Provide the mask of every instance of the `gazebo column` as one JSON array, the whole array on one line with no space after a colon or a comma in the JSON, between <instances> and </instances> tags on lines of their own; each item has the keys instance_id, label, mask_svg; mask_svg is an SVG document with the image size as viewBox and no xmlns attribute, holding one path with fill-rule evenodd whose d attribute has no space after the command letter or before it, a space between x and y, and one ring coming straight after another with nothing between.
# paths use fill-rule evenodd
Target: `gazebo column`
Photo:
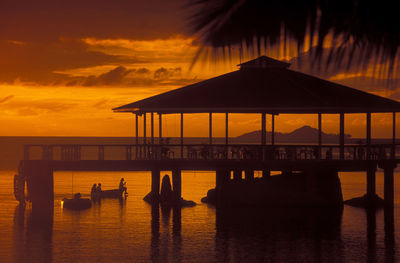
<instances>
[{"instance_id":1,"label":"gazebo column","mask_svg":"<svg viewBox=\"0 0 400 263\"><path fill-rule=\"evenodd\" d=\"M228 145L228 111L225 115L226 132L225 137L225 144Z\"/></svg>"},{"instance_id":2,"label":"gazebo column","mask_svg":"<svg viewBox=\"0 0 400 263\"><path fill-rule=\"evenodd\" d=\"M340 144L340 160L344 160L344 113L340 113Z\"/></svg>"},{"instance_id":3,"label":"gazebo column","mask_svg":"<svg viewBox=\"0 0 400 263\"><path fill-rule=\"evenodd\" d=\"M143 141L144 139L143 144L143 148L144 158L147 159L147 154L146 139L147 141L146 134L146 125L147 127L146 120L146 113L144 113L143 116Z\"/></svg>"},{"instance_id":4,"label":"gazebo column","mask_svg":"<svg viewBox=\"0 0 400 263\"><path fill-rule=\"evenodd\" d=\"M266 113L262 113L261 116L262 117L261 120L261 144L264 145L266 144Z\"/></svg>"},{"instance_id":5,"label":"gazebo column","mask_svg":"<svg viewBox=\"0 0 400 263\"><path fill-rule=\"evenodd\" d=\"M154 158L154 114L155 113L151 112L151 148L150 146L151 152L151 158Z\"/></svg>"},{"instance_id":6,"label":"gazebo column","mask_svg":"<svg viewBox=\"0 0 400 263\"><path fill-rule=\"evenodd\" d=\"M138 114L135 114L135 145L136 143L135 148L135 155L137 160L138 156L138 150L139 140L138 142L139 138L138 131L139 130L138 123L139 125L138 120Z\"/></svg>"},{"instance_id":7,"label":"gazebo column","mask_svg":"<svg viewBox=\"0 0 400 263\"><path fill-rule=\"evenodd\" d=\"M392 143L391 158L394 159L395 159L396 149L396 112L393 112L392 129Z\"/></svg>"},{"instance_id":8,"label":"gazebo column","mask_svg":"<svg viewBox=\"0 0 400 263\"><path fill-rule=\"evenodd\" d=\"M318 113L318 154L317 159L321 159L322 151L322 114L320 113Z\"/></svg>"},{"instance_id":9,"label":"gazebo column","mask_svg":"<svg viewBox=\"0 0 400 263\"><path fill-rule=\"evenodd\" d=\"M163 114L159 113L159 144L161 144L162 136L162 115Z\"/></svg>"},{"instance_id":10,"label":"gazebo column","mask_svg":"<svg viewBox=\"0 0 400 263\"><path fill-rule=\"evenodd\" d=\"M366 159L369 160L370 158L371 136L371 113L367 113L366 116L366 138L367 152L366 150L367 155Z\"/></svg>"},{"instance_id":11,"label":"gazebo column","mask_svg":"<svg viewBox=\"0 0 400 263\"><path fill-rule=\"evenodd\" d=\"M272 114L272 122L271 126L272 124L271 139L271 145L274 146L275 142L275 114Z\"/></svg>"},{"instance_id":12,"label":"gazebo column","mask_svg":"<svg viewBox=\"0 0 400 263\"><path fill-rule=\"evenodd\" d=\"M265 147L266 141L266 113L264 112L262 113L261 114L261 145L262 160L265 160L266 158L266 151Z\"/></svg>"},{"instance_id":13,"label":"gazebo column","mask_svg":"<svg viewBox=\"0 0 400 263\"><path fill-rule=\"evenodd\" d=\"M210 111L209 116L209 143L211 146L212 142L212 114Z\"/></svg>"},{"instance_id":14,"label":"gazebo column","mask_svg":"<svg viewBox=\"0 0 400 263\"><path fill-rule=\"evenodd\" d=\"M182 160L183 158L183 113L181 113L181 132L180 141L181 155Z\"/></svg>"}]
</instances>

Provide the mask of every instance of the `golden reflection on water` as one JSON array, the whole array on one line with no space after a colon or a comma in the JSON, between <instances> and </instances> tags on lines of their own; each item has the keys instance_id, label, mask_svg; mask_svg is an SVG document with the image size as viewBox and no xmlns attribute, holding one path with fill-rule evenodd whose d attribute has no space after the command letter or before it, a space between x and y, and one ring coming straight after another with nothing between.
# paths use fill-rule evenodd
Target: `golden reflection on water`
<instances>
[{"instance_id":1,"label":"golden reflection on water","mask_svg":"<svg viewBox=\"0 0 400 263\"><path fill-rule=\"evenodd\" d=\"M394 261L399 260L400 236L399 184L396 184L396 205L394 213L381 210L371 213L362 209L345 206L343 214L317 213L292 210L252 209L242 209L234 212L224 211L216 211L214 207L199 203L200 199L216 183L212 173L200 172L188 172L183 174L182 196L199 204L192 208L175 209L148 205L142 199L150 190L150 173L94 173L74 172L74 192L80 192L84 196L89 196L91 186L101 181L103 189L117 188L120 178L124 176L130 194L127 200L105 199L84 211L71 211L62 209L62 198L71 196L71 172L55 173L55 207L53 216L49 221L37 220L28 205L24 208L17 205L10 192L12 188L12 172L0 172L0 178L0 239L0 262L192 262L255 262L268 261L277 262L302 261L313 262L322 261L337 262ZM342 187L345 199L365 193L365 187L363 174L341 174ZM382 194L382 175L377 173L377 193Z\"/></svg>"}]
</instances>

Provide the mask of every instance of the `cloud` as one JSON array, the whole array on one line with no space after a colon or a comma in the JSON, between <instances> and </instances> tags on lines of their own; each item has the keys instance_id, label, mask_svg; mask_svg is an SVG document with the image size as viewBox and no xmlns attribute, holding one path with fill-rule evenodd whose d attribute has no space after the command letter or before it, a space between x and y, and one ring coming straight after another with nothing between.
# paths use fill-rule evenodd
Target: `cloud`
<instances>
[{"instance_id":1,"label":"cloud","mask_svg":"<svg viewBox=\"0 0 400 263\"><path fill-rule=\"evenodd\" d=\"M97 77L95 76L90 76L84 81L82 85L85 86L92 86L117 85L122 84L124 79L127 75L133 71L134 70L129 70L122 66L118 66L110 71L102 74Z\"/></svg>"},{"instance_id":2,"label":"cloud","mask_svg":"<svg viewBox=\"0 0 400 263\"><path fill-rule=\"evenodd\" d=\"M136 63L141 61L132 56L127 57L105 54L100 52L88 50L88 45L81 41L69 39L61 39L61 40L43 45L39 43L26 43L23 45L18 45L5 41L0 41L0 72L0 82L7 83L12 83L17 79L23 82L31 82L43 85L48 85L57 84L64 81L70 77L66 74L60 73L64 70L79 68L84 68L102 65L108 65L128 63Z\"/></svg>"},{"instance_id":3,"label":"cloud","mask_svg":"<svg viewBox=\"0 0 400 263\"><path fill-rule=\"evenodd\" d=\"M3 103L7 102L8 101L14 97L14 95L10 95L3 98L0 98L0 104Z\"/></svg>"},{"instance_id":4,"label":"cloud","mask_svg":"<svg viewBox=\"0 0 400 263\"><path fill-rule=\"evenodd\" d=\"M27 100L23 99L21 100L9 101L5 103L0 104L0 109L4 112L10 114L14 114L20 116L31 116L38 115L42 113L59 113L67 111L74 108L79 105L74 102L64 102L52 99L36 100Z\"/></svg>"},{"instance_id":5,"label":"cloud","mask_svg":"<svg viewBox=\"0 0 400 263\"><path fill-rule=\"evenodd\" d=\"M155 88L159 86L184 86L199 81L197 78L186 78L182 76L182 70L180 67L170 68L161 67L154 70L155 71L145 68L131 68L129 69L123 66L119 66L97 76L93 75L85 77L80 76L71 78L69 82L65 84L69 86L98 87L150 87Z\"/></svg>"},{"instance_id":6,"label":"cloud","mask_svg":"<svg viewBox=\"0 0 400 263\"><path fill-rule=\"evenodd\" d=\"M140 39L147 38L165 37L182 32L184 15L180 15L182 0L161 1L157 0L121 0L117 1L101 0L90 0L80 1L74 0L59 2L48 0L33 1L29 0L2 0L0 11L0 40L33 41L50 42L62 37L81 38L85 37L112 38L120 37Z\"/></svg>"},{"instance_id":7,"label":"cloud","mask_svg":"<svg viewBox=\"0 0 400 263\"><path fill-rule=\"evenodd\" d=\"M169 79L178 75L178 76L181 75L182 71L182 69L178 67L179 68L174 68L168 69L161 67L154 72L154 79L157 80L165 80Z\"/></svg>"},{"instance_id":8,"label":"cloud","mask_svg":"<svg viewBox=\"0 0 400 263\"><path fill-rule=\"evenodd\" d=\"M108 106L109 100L107 99L102 99L98 101L92 105L95 108L112 108L109 104Z\"/></svg>"}]
</instances>

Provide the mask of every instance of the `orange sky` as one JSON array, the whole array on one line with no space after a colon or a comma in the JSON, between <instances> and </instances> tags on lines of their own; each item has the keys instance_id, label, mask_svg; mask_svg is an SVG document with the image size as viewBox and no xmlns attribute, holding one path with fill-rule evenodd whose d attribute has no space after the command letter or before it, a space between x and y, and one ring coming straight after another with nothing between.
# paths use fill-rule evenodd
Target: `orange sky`
<instances>
[{"instance_id":1,"label":"orange sky","mask_svg":"<svg viewBox=\"0 0 400 263\"><path fill-rule=\"evenodd\" d=\"M237 69L238 59L221 62L200 62L189 72L193 57L198 47L183 25L186 15L181 0L169 1L122 1L117 5L111 1L71 1L61 4L49 0L32 3L28 1L6 1L0 11L0 58L0 136L130 136L134 133L133 118L132 114L113 113L111 108ZM327 79L394 99L400 98L399 85L387 86L386 79L377 77L371 69L363 72L350 68L330 70L323 75ZM230 118L230 136L236 136L246 132L260 129L260 116L233 114ZM279 115L276 120L276 130L287 132L305 125L317 127L317 115L303 115L295 117L288 115ZM185 115L185 136L208 136L208 115ZM373 114L373 137L391 137L391 114ZM365 137L365 116L356 114L346 117L345 132L357 137ZM179 136L179 117L172 115L164 120L164 136ZM323 130L328 133L338 133L338 115L323 115ZM224 116L215 114L213 136L224 136ZM285 57L293 61L295 69L314 74L313 70L296 65L296 57ZM282 60L283 53L277 49L266 54ZM255 58L254 54L245 54L245 59Z\"/></svg>"}]
</instances>

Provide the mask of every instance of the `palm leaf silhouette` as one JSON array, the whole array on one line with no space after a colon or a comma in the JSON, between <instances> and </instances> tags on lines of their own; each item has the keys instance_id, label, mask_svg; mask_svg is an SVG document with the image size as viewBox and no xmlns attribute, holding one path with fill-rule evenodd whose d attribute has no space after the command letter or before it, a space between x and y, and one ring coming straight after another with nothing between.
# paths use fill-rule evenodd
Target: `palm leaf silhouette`
<instances>
[{"instance_id":1,"label":"palm leaf silhouette","mask_svg":"<svg viewBox=\"0 0 400 263\"><path fill-rule=\"evenodd\" d=\"M210 47L214 49L238 46L245 49L254 50L260 55L268 45L294 43L298 55L307 43L309 47L313 46L313 62L321 57L324 50L328 50L325 63L330 64L341 63L345 57L346 63L366 66L371 63L371 58L375 59L374 64L387 62L391 72L396 62L400 43L400 25L396 1L386 0L378 1L364 0L227 0L193 0L188 2L193 11L188 21L191 32L195 34L203 47ZM328 47L324 43L327 39L331 41Z\"/></svg>"}]
</instances>

